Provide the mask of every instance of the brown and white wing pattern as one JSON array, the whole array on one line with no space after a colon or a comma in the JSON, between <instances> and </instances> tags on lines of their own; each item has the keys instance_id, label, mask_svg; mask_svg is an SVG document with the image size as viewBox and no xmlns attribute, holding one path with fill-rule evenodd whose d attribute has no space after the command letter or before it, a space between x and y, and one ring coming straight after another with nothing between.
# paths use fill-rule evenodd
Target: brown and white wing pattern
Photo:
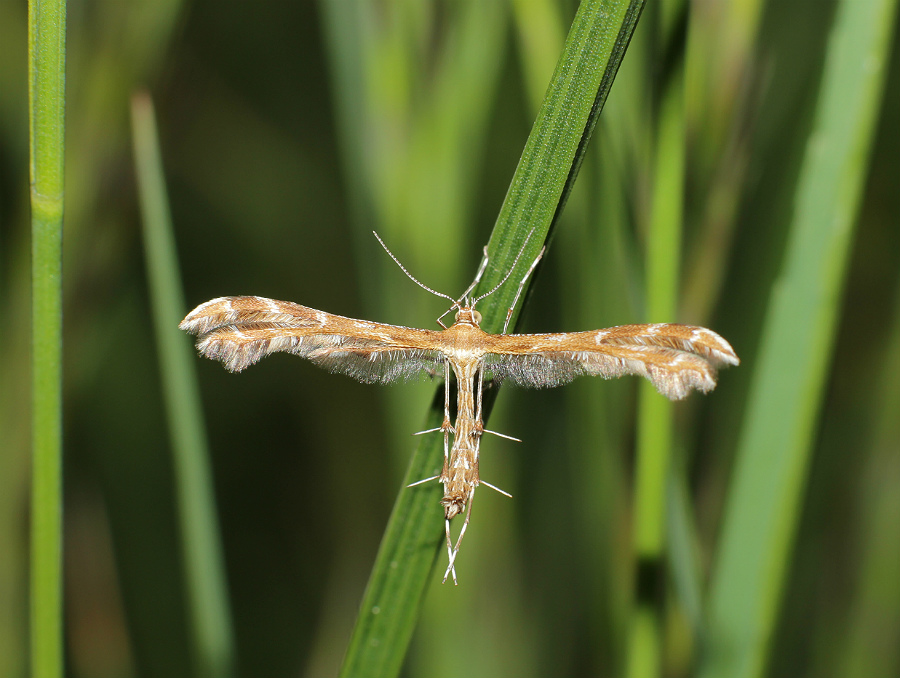
<instances>
[{"instance_id":1,"label":"brown and white wing pattern","mask_svg":"<svg viewBox=\"0 0 900 678\"><path fill-rule=\"evenodd\" d=\"M650 380L660 393L673 400L683 399L693 389L707 392L715 388L717 368L723 365L737 365L739 360L732 348L721 336L705 328L676 324L643 324L622 326L586 332L526 335L490 335L490 349L484 360L487 371L495 376L525 387L549 387L564 384L581 375L599 376L608 379L630 374L642 376Z\"/></svg>"},{"instance_id":2,"label":"brown and white wing pattern","mask_svg":"<svg viewBox=\"0 0 900 678\"><path fill-rule=\"evenodd\" d=\"M444 360L442 353L433 349L435 332L352 319L316 310L293 303L251 296L217 298L200 305L188 314L178 327L199 336L197 346L202 355L222 362L229 371L240 371L273 352L286 352L301 356L330 371L347 375L366 383L385 383L433 375L442 371Z\"/></svg>"}]
</instances>

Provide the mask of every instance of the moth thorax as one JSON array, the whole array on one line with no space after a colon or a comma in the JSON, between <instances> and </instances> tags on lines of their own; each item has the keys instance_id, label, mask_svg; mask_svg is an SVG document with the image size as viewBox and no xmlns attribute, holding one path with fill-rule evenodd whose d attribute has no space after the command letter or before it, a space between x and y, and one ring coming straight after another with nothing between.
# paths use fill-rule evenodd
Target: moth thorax
<instances>
[{"instance_id":1,"label":"moth thorax","mask_svg":"<svg viewBox=\"0 0 900 678\"><path fill-rule=\"evenodd\" d=\"M479 327L482 320L482 314L473 308L462 308L455 314L455 319L457 323L471 324Z\"/></svg>"}]
</instances>

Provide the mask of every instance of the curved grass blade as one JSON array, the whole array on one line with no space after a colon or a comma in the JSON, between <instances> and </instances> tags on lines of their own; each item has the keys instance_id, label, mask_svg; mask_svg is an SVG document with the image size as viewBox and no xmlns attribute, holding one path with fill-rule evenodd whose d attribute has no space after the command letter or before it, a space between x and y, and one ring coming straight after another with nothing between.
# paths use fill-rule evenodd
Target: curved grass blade
<instances>
[{"instance_id":1,"label":"curved grass blade","mask_svg":"<svg viewBox=\"0 0 900 678\"><path fill-rule=\"evenodd\" d=\"M764 673L799 515L816 422L829 369L835 327L857 210L868 167L868 157L881 97L896 4L895 0L843 0L838 6L828 46L814 121L796 190L794 214L782 270L774 288L762 334L762 342L739 443L735 471L710 589L706 652L698 675L751 678Z\"/></svg>"},{"instance_id":2,"label":"curved grass blade","mask_svg":"<svg viewBox=\"0 0 900 678\"><path fill-rule=\"evenodd\" d=\"M489 253L491 263L478 290L491 290L504 276L527 239L527 246L509 280L519 281L540 250L563 207L577 174L589 139L643 7L642 1L586 0L580 6L542 106L525 147L490 240ZM422 596L443 538L439 486L433 485L400 491L379 550L340 675L345 677L394 676L399 672L414 627ZM435 436L423 439L411 461L406 482L431 476L441 468L443 442ZM483 327L488 332L500 332L517 288L515 283L505 285L482 303ZM437 427L442 417L440 404L431 410L425 428ZM443 403L442 386L435 402Z\"/></svg>"}]
</instances>

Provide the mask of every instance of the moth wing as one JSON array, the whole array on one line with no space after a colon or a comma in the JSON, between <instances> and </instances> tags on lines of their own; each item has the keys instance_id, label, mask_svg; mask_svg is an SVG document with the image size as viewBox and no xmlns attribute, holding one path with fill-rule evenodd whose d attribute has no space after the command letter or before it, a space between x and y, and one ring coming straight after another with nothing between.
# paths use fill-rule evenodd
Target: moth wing
<instances>
[{"instance_id":1,"label":"moth wing","mask_svg":"<svg viewBox=\"0 0 900 678\"><path fill-rule=\"evenodd\" d=\"M588 332L528 335L491 335L492 345L484 360L487 372L502 380L508 380L520 386L536 388L558 386L582 375L597 376L609 379L631 374L642 376L650 380L660 393L673 400L683 399L693 388L707 393L715 387L718 366L737 365L739 360L732 348L721 336L705 328L675 324L653 324L649 325L629 325Z\"/></svg>"},{"instance_id":2,"label":"moth wing","mask_svg":"<svg viewBox=\"0 0 900 678\"><path fill-rule=\"evenodd\" d=\"M433 349L435 332L351 319L287 302L258 297L222 297L202 304L188 314L178 327L198 336L197 347L202 356L221 361L229 371L238 372L274 352L288 352L308 359L317 365L332 372L344 374L366 383L387 383L433 375L442 369L444 358L440 351Z\"/></svg>"}]
</instances>

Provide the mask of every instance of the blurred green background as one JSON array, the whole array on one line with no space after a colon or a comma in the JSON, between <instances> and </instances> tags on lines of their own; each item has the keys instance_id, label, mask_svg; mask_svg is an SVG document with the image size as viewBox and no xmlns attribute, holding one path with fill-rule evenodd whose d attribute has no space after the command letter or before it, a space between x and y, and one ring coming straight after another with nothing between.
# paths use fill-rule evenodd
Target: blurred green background
<instances>
[{"instance_id":1,"label":"blurred green background","mask_svg":"<svg viewBox=\"0 0 900 678\"><path fill-rule=\"evenodd\" d=\"M129 101L136 89L147 88L154 100L187 306L221 295L250 294L286 299L342 315L429 328L446 305L406 280L369 233L374 227L413 274L434 289L458 295L473 275L576 8L573 2L534 1L254 2L101 1L69 4L65 274L65 615L70 676L191 676L189 636L171 458L150 308L130 138ZM825 0L759 3L722 1L647 6L531 296L522 331L567 331L654 320L705 324L729 339L744 362L722 374L717 391L676 405L671 514L686 517L690 535L669 538L690 550L702 608L715 609L722 591L711 584L721 544L742 537L723 517L748 464L735 461L747 439L748 411L766 321L789 255L795 209L839 5ZM286 356L273 356L239 376L197 359L233 619L238 676L333 676L340 664L379 540L434 387L428 383L383 387L357 384ZM526 441L485 440L481 475L514 495L514 500L482 490L458 565L460 587L441 586L437 570L407 661L407 676L623 676L634 574L631 516L638 383L583 380L550 392L502 391L490 426ZM809 456L793 472L801 504L796 536L780 588L767 676L893 676L900 670L900 496L900 54L887 49L883 102L874 101L871 154L859 158L862 199L829 302L834 340L809 406ZM26 11L23 3L0 0L0 555L0 676L26 675L27 609L29 272ZM677 318L645 318L644 261L661 100L683 76L684 233ZM678 554L672 554L674 580L666 595L665 675L693 675L700 657ZM770 507L762 490L743 505ZM779 377L792 384L790 362Z\"/></svg>"}]
</instances>

